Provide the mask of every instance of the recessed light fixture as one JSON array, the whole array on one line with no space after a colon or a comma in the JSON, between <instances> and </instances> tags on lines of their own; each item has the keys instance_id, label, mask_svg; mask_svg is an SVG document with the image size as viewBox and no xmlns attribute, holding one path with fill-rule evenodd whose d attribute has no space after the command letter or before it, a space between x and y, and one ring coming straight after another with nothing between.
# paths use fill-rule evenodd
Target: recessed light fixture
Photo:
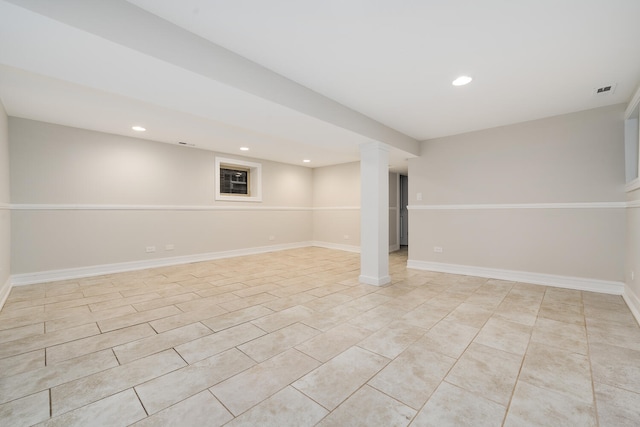
<instances>
[{"instance_id":1,"label":"recessed light fixture","mask_svg":"<svg viewBox=\"0 0 640 427\"><path fill-rule=\"evenodd\" d=\"M141 126L132 126L132 128L133 130L138 132L142 132L146 131L146 128L145 128Z\"/></svg>"},{"instance_id":2,"label":"recessed light fixture","mask_svg":"<svg viewBox=\"0 0 640 427\"><path fill-rule=\"evenodd\" d=\"M312 161L308 159L304 159L303 162L305 163L309 163Z\"/></svg>"},{"instance_id":3,"label":"recessed light fixture","mask_svg":"<svg viewBox=\"0 0 640 427\"><path fill-rule=\"evenodd\" d=\"M240 150L243 151L249 151L249 148L247 147L240 147Z\"/></svg>"},{"instance_id":4,"label":"recessed light fixture","mask_svg":"<svg viewBox=\"0 0 640 427\"><path fill-rule=\"evenodd\" d=\"M452 85L457 86L462 86L467 84L471 82L472 80L472 78L468 76L461 76L457 78L452 82Z\"/></svg>"}]
</instances>

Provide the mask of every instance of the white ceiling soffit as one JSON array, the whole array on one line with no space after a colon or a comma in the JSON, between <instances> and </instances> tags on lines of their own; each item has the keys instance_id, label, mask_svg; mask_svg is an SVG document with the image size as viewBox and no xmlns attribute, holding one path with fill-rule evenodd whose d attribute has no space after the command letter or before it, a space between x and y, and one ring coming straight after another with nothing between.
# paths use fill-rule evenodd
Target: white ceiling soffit
<instances>
[{"instance_id":1,"label":"white ceiling soffit","mask_svg":"<svg viewBox=\"0 0 640 427\"><path fill-rule=\"evenodd\" d=\"M52 2L15 0L0 3L0 45L3 81L0 85L0 95L10 115L121 134L130 132L128 124L143 117L149 130L143 137L166 142L187 140L201 148L234 153L242 145L250 145L252 156L298 164L305 158L312 158L311 167L358 160L358 143L377 140L408 151L392 150L393 161L401 161L418 153L418 142L235 54L204 40L126 2L114 0L91 2L69 0ZM62 92L70 94L58 99L53 96ZM46 103L56 104L56 108L43 108Z\"/></svg>"},{"instance_id":2,"label":"white ceiling soffit","mask_svg":"<svg viewBox=\"0 0 640 427\"><path fill-rule=\"evenodd\" d=\"M482 0L334 0L312 1L286 0L128 0L134 4L387 125L419 140L455 134L620 103L627 102L640 81L640 1L636 0ZM615 94L600 98L591 96L593 89L617 82ZM452 87L451 82L462 73L473 77L473 82L466 87Z\"/></svg>"}]
</instances>

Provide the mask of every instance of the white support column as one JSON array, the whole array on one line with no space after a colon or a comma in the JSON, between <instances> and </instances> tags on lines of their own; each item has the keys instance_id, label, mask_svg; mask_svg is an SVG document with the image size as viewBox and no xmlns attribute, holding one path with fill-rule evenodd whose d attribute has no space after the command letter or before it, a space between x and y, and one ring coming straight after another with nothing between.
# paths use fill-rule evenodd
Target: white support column
<instances>
[{"instance_id":1,"label":"white support column","mask_svg":"<svg viewBox=\"0 0 640 427\"><path fill-rule=\"evenodd\" d=\"M361 190L361 271L359 281L366 284L377 285L383 285L390 282L388 257L389 249L389 174L388 169L389 151L387 145L377 142L360 144Z\"/></svg>"}]
</instances>

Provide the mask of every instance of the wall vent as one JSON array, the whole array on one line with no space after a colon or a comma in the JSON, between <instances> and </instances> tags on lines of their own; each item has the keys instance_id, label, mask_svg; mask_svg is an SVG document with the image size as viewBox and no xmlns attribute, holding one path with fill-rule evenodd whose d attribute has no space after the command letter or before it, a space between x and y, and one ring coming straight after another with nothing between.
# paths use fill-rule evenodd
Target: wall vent
<instances>
[{"instance_id":1,"label":"wall vent","mask_svg":"<svg viewBox=\"0 0 640 427\"><path fill-rule=\"evenodd\" d=\"M604 85L600 87L596 88L593 89L592 95L598 97L600 97L613 94L615 91L617 83L613 83L613 84Z\"/></svg>"}]
</instances>

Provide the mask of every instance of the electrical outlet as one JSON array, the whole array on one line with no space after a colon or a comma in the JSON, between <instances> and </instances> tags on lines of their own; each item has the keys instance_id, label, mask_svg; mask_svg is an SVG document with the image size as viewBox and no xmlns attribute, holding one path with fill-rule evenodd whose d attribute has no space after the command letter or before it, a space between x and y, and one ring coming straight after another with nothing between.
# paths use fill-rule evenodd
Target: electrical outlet
<instances>
[{"instance_id":1,"label":"electrical outlet","mask_svg":"<svg viewBox=\"0 0 640 427\"><path fill-rule=\"evenodd\" d=\"M148 253L152 253L156 251L156 247L154 246L147 246L146 248L146 252Z\"/></svg>"},{"instance_id":2,"label":"electrical outlet","mask_svg":"<svg viewBox=\"0 0 640 427\"><path fill-rule=\"evenodd\" d=\"M275 236L271 235L268 237L269 242L270 241L274 241L275 240Z\"/></svg>"},{"instance_id":3,"label":"electrical outlet","mask_svg":"<svg viewBox=\"0 0 640 427\"><path fill-rule=\"evenodd\" d=\"M418 201L422 201L422 193L417 193L416 196L416 200Z\"/></svg>"},{"instance_id":4,"label":"electrical outlet","mask_svg":"<svg viewBox=\"0 0 640 427\"><path fill-rule=\"evenodd\" d=\"M165 251L173 251L175 248L174 244L166 244L165 247Z\"/></svg>"},{"instance_id":5,"label":"electrical outlet","mask_svg":"<svg viewBox=\"0 0 640 427\"><path fill-rule=\"evenodd\" d=\"M343 236L345 240L349 240L350 236L345 234L344 236Z\"/></svg>"},{"instance_id":6,"label":"electrical outlet","mask_svg":"<svg viewBox=\"0 0 640 427\"><path fill-rule=\"evenodd\" d=\"M437 253L441 253L443 252L443 248L442 247L434 246L433 251Z\"/></svg>"}]
</instances>

